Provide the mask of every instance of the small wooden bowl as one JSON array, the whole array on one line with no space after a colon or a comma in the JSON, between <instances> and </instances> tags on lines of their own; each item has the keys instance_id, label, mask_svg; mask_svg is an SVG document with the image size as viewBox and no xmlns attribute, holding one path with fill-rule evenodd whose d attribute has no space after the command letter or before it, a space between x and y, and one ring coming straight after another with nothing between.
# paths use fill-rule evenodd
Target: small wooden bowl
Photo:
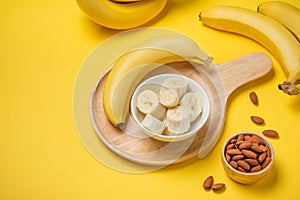
<instances>
[{"instance_id":1,"label":"small wooden bowl","mask_svg":"<svg viewBox=\"0 0 300 200\"><path fill-rule=\"evenodd\" d=\"M274 151L272 146L268 140L256 133L250 132L240 132L235 134L228 138L224 145L222 149L222 163L225 171L228 176L235 181L239 183L246 184L252 184L264 178L271 170L274 160ZM269 153L271 160L268 165L260 170L261 171L253 172L248 171L246 172L242 172L230 165L228 161L227 162L228 157L228 152L226 157L227 148L228 144L232 143L234 139L237 139L239 135L243 135L244 136L248 135L252 137L253 136L259 138L260 138L261 143L259 144L263 143L265 147L269 148ZM257 153L257 157L258 156L262 153ZM259 164L262 166L263 162ZM231 156L231 161L233 157L234 156ZM237 144L234 146L238 146ZM247 158L246 155L245 158Z\"/></svg>"}]
</instances>

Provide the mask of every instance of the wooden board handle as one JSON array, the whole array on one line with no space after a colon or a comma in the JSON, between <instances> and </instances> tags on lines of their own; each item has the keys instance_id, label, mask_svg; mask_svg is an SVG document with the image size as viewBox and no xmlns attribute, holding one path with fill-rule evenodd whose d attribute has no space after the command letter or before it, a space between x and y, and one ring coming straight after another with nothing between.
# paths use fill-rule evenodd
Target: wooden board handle
<instances>
[{"instance_id":1,"label":"wooden board handle","mask_svg":"<svg viewBox=\"0 0 300 200\"><path fill-rule=\"evenodd\" d=\"M226 97L230 96L231 93L239 87L247 83L257 79L265 75L271 71L272 67L272 62L270 58L266 54L258 52L254 52L238 58L233 60L216 66L220 74L222 81L223 79L224 88L226 92Z\"/></svg>"}]
</instances>

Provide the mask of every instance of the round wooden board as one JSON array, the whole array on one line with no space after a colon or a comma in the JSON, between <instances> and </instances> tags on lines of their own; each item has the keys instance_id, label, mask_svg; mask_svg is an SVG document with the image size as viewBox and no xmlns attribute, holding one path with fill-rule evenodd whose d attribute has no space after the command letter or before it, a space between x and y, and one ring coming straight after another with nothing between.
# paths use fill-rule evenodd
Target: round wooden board
<instances>
[{"instance_id":1,"label":"round wooden board","mask_svg":"<svg viewBox=\"0 0 300 200\"><path fill-rule=\"evenodd\" d=\"M210 115L207 121L201 130L193 137L182 141L174 142L165 142L159 141L150 137L143 132L134 121L129 113L128 120L124 129L120 130L113 126L106 117L103 107L103 90L107 76L110 71L107 71L101 76L92 92L90 108L91 119L95 130L97 134L104 144L114 152L119 155L129 160L140 164L149 165L167 165L182 162L192 158L198 155L204 143L209 152L213 147L218 139L222 130L225 118L225 108L227 98L236 88L260 77L270 71L272 65L268 57L261 53L253 53L221 65L217 65L215 69L206 69L202 66L198 64L193 64L186 62L168 63L168 67L164 66L157 69L150 73L146 78L157 74L168 73L179 73L196 81L208 94L211 106L210 109ZM241 64L244 69L240 70ZM259 69L258 74L254 71ZM220 84L222 87L220 91Z\"/></svg>"}]
</instances>

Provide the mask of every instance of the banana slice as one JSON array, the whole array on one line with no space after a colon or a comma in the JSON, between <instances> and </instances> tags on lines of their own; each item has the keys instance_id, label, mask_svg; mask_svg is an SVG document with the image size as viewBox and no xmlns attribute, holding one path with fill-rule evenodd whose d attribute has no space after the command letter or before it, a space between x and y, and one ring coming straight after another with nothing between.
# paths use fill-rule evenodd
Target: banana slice
<instances>
[{"instance_id":1,"label":"banana slice","mask_svg":"<svg viewBox=\"0 0 300 200\"><path fill-rule=\"evenodd\" d=\"M162 133L166 127L166 123L164 119L164 121L162 121L156 118L150 114L147 114L143 121L142 120L142 125L149 129L150 130L158 134L162 134Z\"/></svg>"},{"instance_id":2,"label":"banana slice","mask_svg":"<svg viewBox=\"0 0 300 200\"><path fill-rule=\"evenodd\" d=\"M166 108L159 103L159 98L157 94L151 90L145 90L140 93L139 94L137 100L137 107L142 113L146 114L150 114L155 117L159 119L160 119L164 116L166 112Z\"/></svg>"},{"instance_id":3,"label":"banana slice","mask_svg":"<svg viewBox=\"0 0 300 200\"><path fill-rule=\"evenodd\" d=\"M164 106L168 108L174 107L178 105L179 101L179 99L175 90L173 90L166 88L162 87L160 91L160 103Z\"/></svg>"},{"instance_id":4,"label":"banana slice","mask_svg":"<svg viewBox=\"0 0 300 200\"><path fill-rule=\"evenodd\" d=\"M203 109L203 102L200 96L196 93L188 92L190 93L186 93L181 100L180 103L181 106L186 107L189 109L190 113L190 118L191 122L193 121L199 116Z\"/></svg>"},{"instance_id":5,"label":"banana slice","mask_svg":"<svg viewBox=\"0 0 300 200\"><path fill-rule=\"evenodd\" d=\"M164 86L162 89L165 87L171 90L176 92L178 99L181 99L186 92L188 84L186 80L182 78L176 77L172 77L167 79L163 82L163 86Z\"/></svg>"},{"instance_id":6,"label":"banana slice","mask_svg":"<svg viewBox=\"0 0 300 200\"><path fill-rule=\"evenodd\" d=\"M189 108L182 106L176 106L176 107L168 109L167 112L166 120L168 129L168 131L177 135L180 134L185 133L190 127L190 115Z\"/></svg>"}]
</instances>

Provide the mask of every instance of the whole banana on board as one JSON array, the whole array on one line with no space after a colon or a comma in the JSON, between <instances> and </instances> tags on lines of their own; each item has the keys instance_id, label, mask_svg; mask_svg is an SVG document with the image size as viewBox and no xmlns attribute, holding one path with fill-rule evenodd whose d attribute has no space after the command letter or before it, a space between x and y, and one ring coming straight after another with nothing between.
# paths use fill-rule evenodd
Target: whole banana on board
<instances>
[{"instance_id":1,"label":"whole banana on board","mask_svg":"<svg viewBox=\"0 0 300 200\"><path fill-rule=\"evenodd\" d=\"M163 10L167 3L167 0L76 0L79 7L90 19L96 23L108 28L115 29L127 29L137 27L146 23L154 18Z\"/></svg>"},{"instance_id":2,"label":"whole banana on board","mask_svg":"<svg viewBox=\"0 0 300 200\"><path fill-rule=\"evenodd\" d=\"M283 84L279 84L279 89L282 89L286 93L290 95L298 94L300 91L300 84L297 82L300 78L300 45L297 39L281 24L275 20L269 17L248 9L230 6L218 6L202 11L199 15L199 19L206 25L213 28L243 35L256 41L265 47L277 60L282 67L288 78ZM293 21L294 19L289 19ZM300 23L298 22L294 21L296 23Z\"/></svg>"},{"instance_id":3,"label":"whole banana on board","mask_svg":"<svg viewBox=\"0 0 300 200\"><path fill-rule=\"evenodd\" d=\"M134 48L121 56L114 62L112 69L108 75L104 88L103 99L103 106L107 117L112 124L120 129L125 123L126 117L129 111L130 99L136 87L146 74L155 69L165 64L172 62L188 60L195 61L199 61L207 65L209 65L212 60L194 41L187 37L182 35L175 35L171 35L158 37L154 38L143 44L140 44L138 48Z\"/></svg>"}]
</instances>

